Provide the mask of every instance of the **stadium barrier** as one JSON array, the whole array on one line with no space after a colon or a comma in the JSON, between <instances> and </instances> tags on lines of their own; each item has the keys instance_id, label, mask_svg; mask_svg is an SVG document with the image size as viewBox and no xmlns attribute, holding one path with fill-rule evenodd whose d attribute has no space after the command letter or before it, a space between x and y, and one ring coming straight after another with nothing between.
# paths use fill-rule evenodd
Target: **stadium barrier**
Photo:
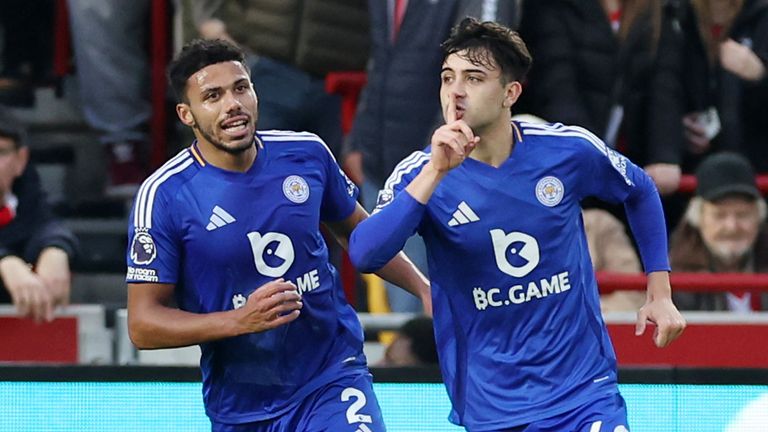
<instances>
[{"instance_id":1,"label":"stadium barrier","mask_svg":"<svg viewBox=\"0 0 768 432\"><path fill-rule=\"evenodd\" d=\"M680 184L678 188L678 192L684 194L694 194L697 184L695 176L691 174L682 175ZM756 176L757 184L759 189L763 195L768 195L768 174L760 174Z\"/></svg>"},{"instance_id":2,"label":"stadium barrier","mask_svg":"<svg viewBox=\"0 0 768 432\"><path fill-rule=\"evenodd\" d=\"M763 292L768 292L768 274L726 273L700 273L670 272L670 281L674 291L697 292L752 292L756 294ZM619 290L646 290L647 278L644 273L628 273L596 272L597 282L601 293L605 294Z\"/></svg>"},{"instance_id":3,"label":"stadium barrier","mask_svg":"<svg viewBox=\"0 0 768 432\"><path fill-rule=\"evenodd\" d=\"M113 335L111 330L106 327L106 313L103 305L71 305L57 311L55 320L49 323L37 323L30 319L18 317L15 307L8 305L0 305L0 362L33 362L99 364L113 364Z\"/></svg>"},{"instance_id":4,"label":"stadium barrier","mask_svg":"<svg viewBox=\"0 0 768 432\"><path fill-rule=\"evenodd\" d=\"M17 317L12 306L0 306L0 361L84 364L108 364L197 365L200 354L199 348L191 347L163 350L136 350L130 341L127 329L127 313L124 309L116 311L114 329L106 328L104 307L99 305L72 305L57 314L57 319L50 323L36 323L31 320ZM726 312L683 312L689 326L683 336L665 349L657 349L650 338L655 328L651 325L640 338L634 335L636 316L634 312L615 312L604 315L620 366L666 366L748 368L768 368L768 323L768 312L741 314ZM379 314L360 313L360 319L367 334L397 329L414 315L401 313ZM383 345L375 341L367 341L365 349L371 363L375 363L383 355Z\"/></svg>"},{"instance_id":5,"label":"stadium barrier","mask_svg":"<svg viewBox=\"0 0 768 432\"><path fill-rule=\"evenodd\" d=\"M684 312L688 327L683 336L668 347L659 350L652 342L654 327L650 324L644 336L635 336L636 313L632 312L605 313L605 319L620 366L740 368L768 368L768 332L768 313L737 314L726 312ZM129 341L126 324L126 315L124 310L117 313L115 330L116 356L119 364L175 364L194 365L199 362L200 351L195 347L160 350L137 351ZM375 314L360 313L359 316L366 333L395 330L415 315L403 313ZM371 364L375 364L384 352L380 343L371 341L365 343L365 351Z\"/></svg>"}]
</instances>

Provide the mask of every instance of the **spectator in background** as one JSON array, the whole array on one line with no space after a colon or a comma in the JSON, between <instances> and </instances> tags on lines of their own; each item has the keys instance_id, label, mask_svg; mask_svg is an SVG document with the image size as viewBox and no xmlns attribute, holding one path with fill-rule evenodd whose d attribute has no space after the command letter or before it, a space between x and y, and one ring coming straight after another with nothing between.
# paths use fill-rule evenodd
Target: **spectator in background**
<instances>
[{"instance_id":1,"label":"spectator in background","mask_svg":"<svg viewBox=\"0 0 768 432\"><path fill-rule=\"evenodd\" d=\"M0 110L0 276L2 283L0 290L0 302L6 303L12 301L20 315L47 321L52 320L54 307L68 304L70 293L70 263L78 246L73 234L54 217L41 188L39 178L34 168L28 164L29 150L25 145L25 131L18 121L5 112Z\"/></svg>"},{"instance_id":2,"label":"spectator in background","mask_svg":"<svg viewBox=\"0 0 768 432\"><path fill-rule=\"evenodd\" d=\"M768 272L768 232L766 228L766 204L756 185L754 172L748 160L739 154L725 152L710 156L702 161L696 172L698 184L695 197L691 199L684 218L672 234L670 255L672 270L682 272L742 273ZM749 293L740 294L731 292L724 293L704 294L677 291L674 302L683 310L726 310L744 312L761 309L768 308L768 301L761 301L760 296L753 296ZM761 300L768 300L764 294Z\"/></svg>"},{"instance_id":3,"label":"spectator in background","mask_svg":"<svg viewBox=\"0 0 768 432\"><path fill-rule=\"evenodd\" d=\"M432 365L438 365L438 360L432 318L425 316L419 316L409 320L401 326L390 345L386 349L384 357L377 366L384 367L402 367Z\"/></svg>"},{"instance_id":4,"label":"spectator in background","mask_svg":"<svg viewBox=\"0 0 768 432\"><path fill-rule=\"evenodd\" d=\"M375 207L378 193L384 186L385 181L396 165L409 154L427 146L431 132L442 122L439 100L440 81L436 78L440 71L442 59L439 47L441 42L446 39L453 25L466 15L480 17L485 21L497 21L515 27L517 7L515 1L451 0L434 1L422 0L369 0L369 13L371 28L371 51L367 74L368 82L361 95L354 124L345 148L344 168L352 180L360 186L363 204L369 212ZM420 312L421 301L386 282L387 294L392 312ZM425 249L421 237L412 237L406 244L403 252L426 274L427 270Z\"/></svg>"},{"instance_id":5,"label":"spectator in background","mask_svg":"<svg viewBox=\"0 0 768 432\"><path fill-rule=\"evenodd\" d=\"M582 215L592 265L595 271L601 271L621 273L640 273L642 270L639 259L622 222L607 211L596 208L583 210ZM646 293L639 291L631 291L621 290L606 294L602 294L600 303L602 312L635 311L642 307L646 300Z\"/></svg>"},{"instance_id":6,"label":"spectator in background","mask_svg":"<svg viewBox=\"0 0 768 432\"><path fill-rule=\"evenodd\" d=\"M355 0L340 2L329 2L321 0L297 0L286 2L263 0L229 1L207 0L188 3L193 9L200 36L209 39L226 39L239 45L249 53L248 59L253 84L259 91L259 129L283 129L314 132L319 135L329 146L335 155L340 155L342 137L340 96L325 92L325 77L329 72L340 71L363 70L368 54L368 26L365 0Z\"/></svg>"},{"instance_id":7,"label":"spectator in background","mask_svg":"<svg viewBox=\"0 0 768 432\"><path fill-rule=\"evenodd\" d=\"M692 0L686 16L685 25L686 42L685 59L686 70L685 77L688 106L684 122L689 149L693 154L701 154L713 149L717 151L725 150L739 152L747 156L759 172L768 171L768 132L765 127L765 108L768 103L768 80L766 76L766 64L768 60L768 0Z\"/></svg>"},{"instance_id":8,"label":"spectator in background","mask_svg":"<svg viewBox=\"0 0 768 432\"><path fill-rule=\"evenodd\" d=\"M647 171L663 195L674 192L679 186L683 153L683 128L678 119L683 116L683 104L681 51L683 41L674 7L665 7L665 0L527 0L524 5L521 33L536 59L529 78L527 91L529 98L522 101L530 112L549 121L581 126L600 136L609 146L619 150Z\"/></svg>"},{"instance_id":9,"label":"spectator in background","mask_svg":"<svg viewBox=\"0 0 768 432\"><path fill-rule=\"evenodd\" d=\"M108 196L119 198L131 198L146 175L148 167L148 122L152 114L150 101L149 68L147 45L149 22L149 0L134 0L127 2L116 0L68 0L68 4L76 68L84 117L89 126L99 132L101 143L105 146L108 162L108 183L105 191Z\"/></svg>"}]
</instances>

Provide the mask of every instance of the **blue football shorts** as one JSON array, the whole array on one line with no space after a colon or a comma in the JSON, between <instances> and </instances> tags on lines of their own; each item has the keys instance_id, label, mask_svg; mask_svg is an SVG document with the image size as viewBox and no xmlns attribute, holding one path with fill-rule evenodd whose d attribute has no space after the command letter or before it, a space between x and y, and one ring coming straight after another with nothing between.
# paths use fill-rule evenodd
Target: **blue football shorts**
<instances>
[{"instance_id":1,"label":"blue football shorts","mask_svg":"<svg viewBox=\"0 0 768 432\"><path fill-rule=\"evenodd\" d=\"M240 424L232 424L212 423L212 432L382 432L386 431L378 401L373 391L372 376L367 373L343 377L320 388L308 396L295 408L277 418L256 422Z\"/></svg>"},{"instance_id":2,"label":"blue football shorts","mask_svg":"<svg viewBox=\"0 0 768 432\"><path fill-rule=\"evenodd\" d=\"M505 432L629 432L626 405L622 396L617 393L592 402L588 403L567 412L523 426L507 430Z\"/></svg>"}]
</instances>

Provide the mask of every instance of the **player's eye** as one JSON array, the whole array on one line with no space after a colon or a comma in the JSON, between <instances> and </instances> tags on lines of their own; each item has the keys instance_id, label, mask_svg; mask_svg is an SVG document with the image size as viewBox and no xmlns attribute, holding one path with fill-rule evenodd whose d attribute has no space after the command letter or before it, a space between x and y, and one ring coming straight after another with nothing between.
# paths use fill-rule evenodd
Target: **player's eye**
<instances>
[{"instance_id":1,"label":"player's eye","mask_svg":"<svg viewBox=\"0 0 768 432\"><path fill-rule=\"evenodd\" d=\"M204 94L204 100L206 101L210 101L214 100L218 98L218 92L208 92Z\"/></svg>"},{"instance_id":2,"label":"player's eye","mask_svg":"<svg viewBox=\"0 0 768 432\"><path fill-rule=\"evenodd\" d=\"M449 83L453 81L453 77L449 75L443 75L441 78L442 82L445 83Z\"/></svg>"}]
</instances>

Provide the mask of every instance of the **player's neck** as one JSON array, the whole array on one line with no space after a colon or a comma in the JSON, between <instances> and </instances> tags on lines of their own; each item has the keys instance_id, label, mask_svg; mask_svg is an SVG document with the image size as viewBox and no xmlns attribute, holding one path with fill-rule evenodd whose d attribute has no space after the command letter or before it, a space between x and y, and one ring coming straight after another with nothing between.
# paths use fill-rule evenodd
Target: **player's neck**
<instances>
[{"instance_id":1,"label":"player's neck","mask_svg":"<svg viewBox=\"0 0 768 432\"><path fill-rule=\"evenodd\" d=\"M240 152L229 152L216 147L202 137L198 137L198 148L206 162L218 168L229 171L238 172L246 172L253 164L258 152L258 148L255 142L248 148Z\"/></svg>"},{"instance_id":2,"label":"player's neck","mask_svg":"<svg viewBox=\"0 0 768 432\"><path fill-rule=\"evenodd\" d=\"M512 137L512 131L511 120L508 118L495 122L484 129L476 132L480 137L480 141L470 157L494 167L498 167L508 159L512 151L514 144Z\"/></svg>"}]
</instances>

